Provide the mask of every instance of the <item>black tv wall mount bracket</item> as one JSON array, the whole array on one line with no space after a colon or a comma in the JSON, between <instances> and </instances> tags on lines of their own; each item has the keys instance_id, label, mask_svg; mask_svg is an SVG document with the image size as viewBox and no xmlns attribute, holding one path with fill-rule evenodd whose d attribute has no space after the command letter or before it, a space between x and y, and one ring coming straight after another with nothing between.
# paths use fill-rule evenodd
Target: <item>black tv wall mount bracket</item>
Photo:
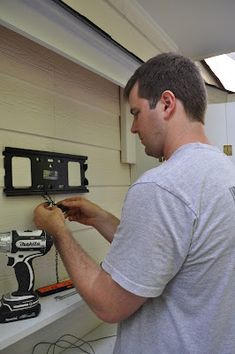
<instances>
[{"instance_id":1,"label":"black tv wall mount bracket","mask_svg":"<svg viewBox=\"0 0 235 354\"><path fill-rule=\"evenodd\" d=\"M65 154L45 151L32 150L9 147L5 147L3 154L4 155L5 183L4 193L8 196L41 195L46 193L50 194L83 193L90 192L87 188L88 181L85 175L88 165L86 164L87 156ZM27 172L31 176L26 176ZM14 163L17 158L17 164Z\"/></svg>"}]
</instances>

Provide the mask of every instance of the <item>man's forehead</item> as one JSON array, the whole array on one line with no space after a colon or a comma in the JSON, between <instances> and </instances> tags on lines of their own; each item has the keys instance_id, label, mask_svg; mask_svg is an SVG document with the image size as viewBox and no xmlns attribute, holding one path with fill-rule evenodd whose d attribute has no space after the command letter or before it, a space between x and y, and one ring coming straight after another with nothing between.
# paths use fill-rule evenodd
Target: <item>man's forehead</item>
<instances>
[{"instance_id":1,"label":"man's forehead","mask_svg":"<svg viewBox=\"0 0 235 354\"><path fill-rule=\"evenodd\" d=\"M138 80L133 86L130 92L130 94L133 93L138 95L139 87L139 85Z\"/></svg>"},{"instance_id":2,"label":"man's forehead","mask_svg":"<svg viewBox=\"0 0 235 354\"><path fill-rule=\"evenodd\" d=\"M138 82L134 84L130 92L128 102L129 100L129 103L139 98L138 92L139 88Z\"/></svg>"}]
</instances>

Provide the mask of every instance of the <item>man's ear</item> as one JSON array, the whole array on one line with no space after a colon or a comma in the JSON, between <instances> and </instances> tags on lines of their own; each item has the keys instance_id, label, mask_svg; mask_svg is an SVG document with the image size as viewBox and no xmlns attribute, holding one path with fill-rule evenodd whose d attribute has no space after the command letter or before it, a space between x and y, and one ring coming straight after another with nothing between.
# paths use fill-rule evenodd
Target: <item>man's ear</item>
<instances>
[{"instance_id":1,"label":"man's ear","mask_svg":"<svg viewBox=\"0 0 235 354\"><path fill-rule=\"evenodd\" d=\"M160 99L163 107L163 110L165 114L165 119L169 119L171 116L175 109L176 102L176 98L173 92L169 90L167 90L163 92Z\"/></svg>"}]
</instances>

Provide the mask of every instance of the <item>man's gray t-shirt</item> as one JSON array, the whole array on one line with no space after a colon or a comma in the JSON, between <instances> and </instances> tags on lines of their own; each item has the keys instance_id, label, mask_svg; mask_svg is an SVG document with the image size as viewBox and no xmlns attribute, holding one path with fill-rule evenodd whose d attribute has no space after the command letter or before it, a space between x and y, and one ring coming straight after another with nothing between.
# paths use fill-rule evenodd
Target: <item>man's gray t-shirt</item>
<instances>
[{"instance_id":1,"label":"man's gray t-shirt","mask_svg":"<svg viewBox=\"0 0 235 354\"><path fill-rule=\"evenodd\" d=\"M197 143L192 143L181 147L162 165L147 172L131 186L127 194L122 213L121 221L111 245L110 250L103 263L103 267L120 286L133 293L148 298L142 307L130 317L119 324L117 342L114 350L114 354L235 354L235 166L230 159L213 146Z\"/></svg>"}]
</instances>

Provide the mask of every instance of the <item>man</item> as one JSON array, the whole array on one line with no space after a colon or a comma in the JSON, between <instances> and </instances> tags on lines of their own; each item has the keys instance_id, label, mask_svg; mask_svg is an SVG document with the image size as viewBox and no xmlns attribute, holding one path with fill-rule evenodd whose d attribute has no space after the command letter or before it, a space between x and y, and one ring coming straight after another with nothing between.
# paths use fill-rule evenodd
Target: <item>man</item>
<instances>
[{"instance_id":1,"label":"man","mask_svg":"<svg viewBox=\"0 0 235 354\"><path fill-rule=\"evenodd\" d=\"M158 158L163 156L166 160L162 165L147 172L132 185L127 194L120 220L84 198L76 197L61 202L70 209L67 215L69 220L93 226L111 243L110 250L100 267L87 255L75 241L65 225L63 213L57 208L48 208L44 205L38 206L35 211L35 222L38 227L46 230L54 236L56 246L71 277L79 292L94 312L103 320L109 322L119 322L118 333L114 354L231 354L235 352L235 168L231 161L215 147L210 144L204 132L204 118L206 107L206 90L198 69L190 60L174 53L165 53L157 56L144 63L133 75L128 82L124 92L129 101L131 112L134 117L131 131L139 136L147 154Z\"/></svg>"}]
</instances>

